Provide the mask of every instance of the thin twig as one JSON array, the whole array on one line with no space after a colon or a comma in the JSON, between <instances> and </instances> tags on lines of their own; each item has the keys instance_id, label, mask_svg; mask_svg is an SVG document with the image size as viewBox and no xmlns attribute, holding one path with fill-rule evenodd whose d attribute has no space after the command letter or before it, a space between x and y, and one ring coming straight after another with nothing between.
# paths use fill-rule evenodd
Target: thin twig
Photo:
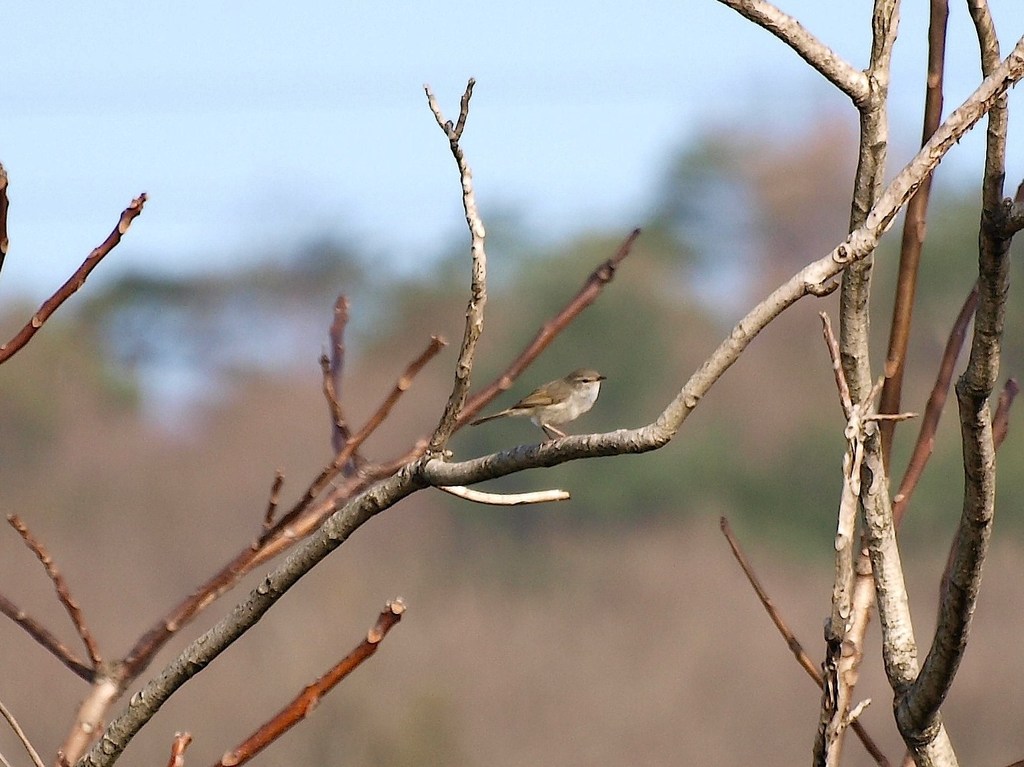
<instances>
[{"instance_id":1,"label":"thin twig","mask_svg":"<svg viewBox=\"0 0 1024 767\"><path fill-rule=\"evenodd\" d=\"M727 518L723 516L720 520L720 528L728 543L737 562L743 571L758 598L798 663L819 688L823 688L823 679L821 673L793 633L761 583L735 535ZM855 720L852 726L867 751L880 767L888 767L889 762L860 722Z\"/></svg>"},{"instance_id":2,"label":"thin twig","mask_svg":"<svg viewBox=\"0 0 1024 767\"><path fill-rule=\"evenodd\" d=\"M0 162L0 270L2 270L9 245L7 225L9 206L8 188L9 184L9 178L4 166Z\"/></svg>"},{"instance_id":3,"label":"thin twig","mask_svg":"<svg viewBox=\"0 0 1024 767\"><path fill-rule=\"evenodd\" d=\"M279 504L280 498L280 493L284 480L284 473L277 469L272 485L263 521L262 528L265 533L273 527L275 514Z\"/></svg>"},{"instance_id":4,"label":"thin twig","mask_svg":"<svg viewBox=\"0 0 1024 767\"><path fill-rule=\"evenodd\" d=\"M83 614L78 604L71 594L67 583L57 566L41 541L34 536L18 515L7 515L8 522L21 536L26 545L30 548L39 560L53 584L59 600L64 607L85 647L94 669L98 669L102 663L98 645L87 625Z\"/></svg>"},{"instance_id":5,"label":"thin twig","mask_svg":"<svg viewBox=\"0 0 1024 767\"><path fill-rule=\"evenodd\" d=\"M78 658L76 654L51 632L5 596L0 593L0 613L5 615L29 634L36 641L79 677L88 682L92 681L95 675L94 669Z\"/></svg>"},{"instance_id":6,"label":"thin twig","mask_svg":"<svg viewBox=\"0 0 1024 767\"><path fill-rule=\"evenodd\" d=\"M326 365L321 360L324 376L324 393L327 400L332 421L332 446L335 453L340 452L351 435L341 404L341 385L345 354L344 331L348 321L349 302L346 296L339 295L334 306L333 319L329 331L330 351Z\"/></svg>"},{"instance_id":7,"label":"thin twig","mask_svg":"<svg viewBox=\"0 0 1024 767\"><path fill-rule=\"evenodd\" d=\"M445 119L436 99L429 86L424 86L430 108L438 125L449 139L450 148L459 170L465 215L471 238L471 283L463 338L456 366L453 387L440 420L430 440L428 450L432 453L441 453L459 424L458 418L464 407L470 386L476 346L483 329L484 309L487 301L486 274L485 229L476 204L471 171L460 143L467 118L475 80L470 79L462 98L459 117L456 125Z\"/></svg>"},{"instance_id":8,"label":"thin twig","mask_svg":"<svg viewBox=\"0 0 1024 767\"><path fill-rule=\"evenodd\" d=\"M144 193L138 197L122 212L118 224L103 243L91 252L76 272L49 298L40 307L25 326L8 342L0 346L0 364L5 362L26 345L52 314L73 294L80 289L91 272L108 253L116 247L134 219L140 214L148 196Z\"/></svg>"},{"instance_id":9,"label":"thin twig","mask_svg":"<svg viewBox=\"0 0 1024 767\"><path fill-rule=\"evenodd\" d=\"M252 546L247 546L195 591L166 614L160 617L149 630L138 639L121 664L126 684L138 676L155 655L177 632L257 566L270 560L319 527L323 520L348 498L379 480L396 472L400 466L389 466L384 474L368 469L362 470L359 476L348 478L336 491L332 492L313 510L309 509L313 499L331 482L329 477L317 491L317 480L311 485L304 499L298 503ZM368 421L349 441L343 450L317 479L330 475L330 470L343 466L347 459L384 420L417 373L445 345L442 339L432 338L425 351L408 366L389 394ZM424 452L425 443L417 445L413 460ZM309 493L315 493L312 499L308 499Z\"/></svg>"},{"instance_id":10,"label":"thin twig","mask_svg":"<svg viewBox=\"0 0 1024 767\"><path fill-rule=\"evenodd\" d=\"M224 754L216 767L239 767L249 761L313 711L324 696L361 664L375 653L380 643L393 626L399 622L406 608L402 600L398 598L388 602L364 640L343 659L317 680L309 685L293 700L234 749Z\"/></svg>"},{"instance_id":11,"label":"thin twig","mask_svg":"<svg viewBox=\"0 0 1024 767\"><path fill-rule=\"evenodd\" d=\"M343 448L310 485L302 498L265 533L259 541L260 545L272 537L307 509L341 471L363 443L383 422L402 395L411 386L414 376L447 344L443 339L433 336L424 351L410 363L389 394L374 413L357 433L348 440Z\"/></svg>"},{"instance_id":12,"label":"thin twig","mask_svg":"<svg viewBox=\"0 0 1024 767\"><path fill-rule=\"evenodd\" d=\"M993 417L993 441L997 450L1006 438L1009 427L1009 416L1011 408L1020 388L1016 378L1010 378L1005 383L1000 395L996 411Z\"/></svg>"},{"instance_id":13,"label":"thin twig","mask_svg":"<svg viewBox=\"0 0 1024 767\"><path fill-rule=\"evenodd\" d=\"M8 723L12 730L27 752L35 767L44 767L43 763L38 753L17 721L12 712L8 709L4 703L0 699L0 714Z\"/></svg>"},{"instance_id":14,"label":"thin twig","mask_svg":"<svg viewBox=\"0 0 1024 767\"><path fill-rule=\"evenodd\" d=\"M898 490L893 499L894 524L899 527L906 512L912 495L933 451L937 430L948 394L957 359L962 348L970 322L977 304L977 286L975 285L965 300L948 336L935 381L926 406L916 442Z\"/></svg>"},{"instance_id":15,"label":"thin twig","mask_svg":"<svg viewBox=\"0 0 1024 767\"><path fill-rule=\"evenodd\" d=\"M501 494L478 491L463 486L439 487L438 489L462 499L487 505L510 506L536 504L567 500L571 498L570 493L563 490L550 490L511 494Z\"/></svg>"}]
</instances>

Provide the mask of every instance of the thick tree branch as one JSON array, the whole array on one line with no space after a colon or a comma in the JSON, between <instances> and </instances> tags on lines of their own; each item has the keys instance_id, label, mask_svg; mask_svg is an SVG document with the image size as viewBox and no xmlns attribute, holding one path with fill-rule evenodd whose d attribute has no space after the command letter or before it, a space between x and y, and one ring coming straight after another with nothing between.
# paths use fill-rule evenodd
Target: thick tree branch
<instances>
[{"instance_id":1,"label":"thick tree branch","mask_svg":"<svg viewBox=\"0 0 1024 767\"><path fill-rule=\"evenodd\" d=\"M937 716L938 709L948 693L965 650L981 581L982 568L987 552L995 506L995 447L988 401L997 379L1009 281L1009 238L992 226L993 211L1001 205L1005 160L1006 113L1004 97L997 100L989 114L979 255L978 305L975 316L973 340L968 364L956 387L961 423L965 482L963 509L954 549L953 562L941 593L939 620L931 647L919 675L897 707L897 722L902 732L920 729ZM969 0L968 4L979 37L983 71L987 76L999 63L998 41L986 1Z\"/></svg>"},{"instance_id":2,"label":"thick tree branch","mask_svg":"<svg viewBox=\"0 0 1024 767\"><path fill-rule=\"evenodd\" d=\"M91 750L78 764L82 767L108 765L116 760L128 743L162 706L171 695L259 621L273 605L312 568L343 543L357 529L376 514L394 505L414 491L423 487L412 464L360 494L335 513L306 541L269 574L249 596L213 627L194 641L154 679L132 697L126 710L111 722Z\"/></svg>"},{"instance_id":3,"label":"thick tree branch","mask_svg":"<svg viewBox=\"0 0 1024 767\"><path fill-rule=\"evenodd\" d=\"M759 26L767 30L788 45L803 59L850 98L859 106L868 96L868 82L865 74L846 61L808 31L795 19L765 0L719 0Z\"/></svg>"}]
</instances>

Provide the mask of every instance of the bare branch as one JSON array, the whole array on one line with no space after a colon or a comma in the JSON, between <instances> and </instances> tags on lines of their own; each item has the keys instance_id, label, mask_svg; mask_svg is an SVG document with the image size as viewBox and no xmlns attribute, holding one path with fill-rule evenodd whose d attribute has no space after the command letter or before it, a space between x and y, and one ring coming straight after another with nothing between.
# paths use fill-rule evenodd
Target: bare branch
<instances>
[{"instance_id":1,"label":"bare branch","mask_svg":"<svg viewBox=\"0 0 1024 767\"><path fill-rule=\"evenodd\" d=\"M8 522L21 536L24 542L39 560L53 584L59 600L68 614L78 634L86 648L94 669L98 669L102 663L97 644L85 621L84 615L76 601L71 594L67 583L43 544L31 532L23 521L16 515L7 515Z\"/></svg>"},{"instance_id":2,"label":"bare branch","mask_svg":"<svg viewBox=\"0 0 1024 767\"><path fill-rule=\"evenodd\" d=\"M17 721L13 714L0 699L0 714L8 723L12 730L27 752L35 767L45 767L38 753Z\"/></svg>"},{"instance_id":3,"label":"bare branch","mask_svg":"<svg viewBox=\"0 0 1024 767\"><path fill-rule=\"evenodd\" d=\"M463 202L467 223L471 237L471 253L472 259L470 295L466 312L466 322L462 343L456 364L453 388L441 418L430 440L428 450L432 453L442 453L458 425L458 417L465 404L470 386L476 346L483 329L484 308L487 300L486 277L485 229L477 208L472 179L472 173L460 144L468 113L475 80L470 79L462 99L458 123L453 127L451 121L446 121L429 86L425 86L429 106L438 124L448 137L452 153L458 167L461 181Z\"/></svg>"},{"instance_id":4,"label":"bare branch","mask_svg":"<svg viewBox=\"0 0 1024 767\"><path fill-rule=\"evenodd\" d=\"M280 501L280 491L284 481L284 475L280 470L276 470L275 476L269 496L267 508L264 515L262 529L264 533L272 528L274 524L274 517Z\"/></svg>"},{"instance_id":5,"label":"bare branch","mask_svg":"<svg viewBox=\"0 0 1024 767\"><path fill-rule=\"evenodd\" d=\"M428 456L405 465L343 504L225 618L191 644L132 700L127 709L112 722L82 763L94 767L111 764L143 725L173 693L256 623L287 590L370 518L426 486L471 484L521 470L597 456L643 452L661 447L671 439L711 385L723 374L758 332L796 300L832 278L853 261L866 257L921 179L934 168L946 151L981 117L993 100L1024 75L1024 38L1008 59L949 117L923 149L893 180L880 196L863 225L825 257L808 265L751 311L713 353L656 420L649 426L597 435L575 436L453 464Z\"/></svg>"},{"instance_id":6,"label":"bare branch","mask_svg":"<svg viewBox=\"0 0 1024 767\"><path fill-rule=\"evenodd\" d=\"M968 295L954 323L944 349L937 376L927 403L915 446L899 488L893 499L894 524L899 528L914 490L933 451L936 433L948 393L955 365L965 339L967 330L977 304L977 286Z\"/></svg>"},{"instance_id":7,"label":"bare branch","mask_svg":"<svg viewBox=\"0 0 1024 767\"><path fill-rule=\"evenodd\" d=\"M566 490L550 490L511 494L501 494L478 491L462 486L450 486L448 487L439 487L438 489L462 499L488 505L509 506L546 503L557 501L569 500L571 496Z\"/></svg>"},{"instance_id":8,"label":"bare branch","mask_svg":"<svg viewBox=\"0 0 1024 767\"><path fill-rule=\"evenodd\" d=\"M759 26L767 30L788 45L803 59L856 103L861 104L867 97L868 87L866 75L842 58L809 32L795 19L765 0L719 0Z\"/></svg>"},{"instance_id":9,"label":"bare branch","mask_svg":"<svg viewBox=\"0 0 1024 767\"><path fill-rule=\"evenodd\" d=\"M140 674L153 657L176 632L189 623L204 609L251 571L293 545L299 538L312 532L330 512L356 492L364 489L382 476L369 470L366 477L353 477L329 496L316 513L311 513L307 519L304 514L312 502L328 485L347 460L385 419L418 372L445 345L443 340L433 337L424 352L408 366L390 393L358 433L351 437L345 448L321 474L300 501L251 547L246 547L195 591L158 620L136 643L121 664L126 683ZM303 524L302 531L295 530L295 523L300 516ZM398 467L388 467L387 476L395 472ZM422 454L424 445L419 445L415 456Z\"/></svg>"},{"instance_id":10,"label":"bare branch","mask_svg":"<svg viewBox=\"0 0 1024 767\"><path fill-rule=\"evenodd\" d=\"M925 237L927 214L932 178L929 174L923 180L918 190L908 202L904 222L899 266L885 371L886 379L879 406L879 413L897 413L900 407L904 371L916 290L921 253ZM928 65L922 135L922 145L928 140L940 124L943 104L944 63L948 14L948 0L930 0ZM889 468L895 422L888 422L881 425L883 461Z\"/></svg>"},{"instance_id":11,"label":"bare branch","mask_svg":"<svg viewBox=\"0 0 1024 767\"><path fill-rule=\"evenodd\" d=\"M762 585L753 568L732 530L727 518L723 516L720 520L720 528L728 543L737 562L740 566L761 603L797 661L819 688L823 688L824 683L822 675L799 641L792 632ZM852 727L868 752L880 767L888 767L889 762L876 744L860 723L853 718Z\"/></svg>"},{"instance_id":12,"label":"bare branch","mask_svg":"<svg viewBox=\"0 0 1024 767\"><path fill-rule=\"evenodd\" d=\"M400 598L389 601L362 643L315 682L305 687L303 691L279 712L234 749L224 754L216 767L239 767L252 759L265 748L306 717L316 708L322 698L362 663L374 654L389 630L400 621L406 607Z\"/></svg>"},{"instance_id":13,"label":"bare branch","mask_svg":"<svg viewBox=\"0 0 1024 767\"><path fill-rule=\"evenodd\" d=\"M73 651L65 645L52 633L6 597L0 594L0 612L8 617L24 630L44 648L83 680L91 682L95 674L94 669L79 659Z\"/></svg>"},{"instance_id":14,"label":"bare branch","mask_svg":"<svg viewBox=\"0 0 1024 767\"><path fill-rule=\"evenodd\" d=\"M116 247L134 219L140 214L148 196L144 193L137 198L123 211L116 227L102 244L92 251L79 268L53 295L44 302L26 325L8 342L0 346L0 364L5 362L26 345L58 307L62 304L81 287L91 272L108 253Z\"/></svg>"},{"instance_id":15,"label":"bare branch","mask_svg":"<svg viewBox=\"0 0 1024 767\"><path fill-rule=\"evenodd\" d=\"M334 307L334 317L329 331L330 353L326 361L322 360L324 394L327 401L332 420L332 447L336 454L340 452L351 435L340 401L341 384L345 353L344 330L348 321L349 302L346 296L339 294Z\"/></svg>"},{"instance_id":16,"label":"bare branch","mask_svg":"<svg viewBox=\"0 0 1024 767\"><path fill-rule=\"evenodd\" d=\"M942 591L939 611L940 617L929 652L916 679L899 702L895 717L902 733L922 731L938 718L938 709L950 689L967 644L989 541L995 506L995 448L988 400L997 378L1009 277L1009 240L991 226L992 212L1001 204L1005 163L1006 107L1005 96L996 100L989 114L983 194L983 210L979 248L978 306L975 315L973 340L968 364L956 387L961 423L965 484L962 515L954 546L954 559ZM969 0L968 4L981 46L982 68L987 77L999 64L998 40L986 1Z\"/></svg>"},{"instance_id":17,"label":"bare branch","mask_svg":"<svg viewBox=\"0 0 1024 767\"><path fill-rule=\"evenodd\" d=\"M0 270L2 270L9 245L7 225L9 206L8 188L9 184L8 174L0 162Z\"/></svg>"},{"instance_id":18,"label":"bare branch","mask_svg":"<svg viewBox=\"0 0 1024 767\"><path fill-rule=\"evenodd\" d=\"M259 541L261 545L274 536L307 508L323 492L333 479L337 476L367 438L382 424L404 392L410 387L415 376L447 344L443 339L433 336L424 351L410 363L388 396L358 432L350 438L342 450L311 484L304 495Z\"/></svg>"}]
</instances>

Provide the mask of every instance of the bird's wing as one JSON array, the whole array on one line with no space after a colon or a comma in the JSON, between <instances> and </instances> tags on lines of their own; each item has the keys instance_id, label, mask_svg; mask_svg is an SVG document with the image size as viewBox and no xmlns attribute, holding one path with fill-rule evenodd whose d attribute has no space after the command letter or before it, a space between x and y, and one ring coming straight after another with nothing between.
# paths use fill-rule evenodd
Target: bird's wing
<instances>
[{"instance_id":1,"label":"bird's wing","mask_svg":"<svg viewBox=\"0 0 1024 767\"><path fill-rule=\"evenodd\" d=\"M541 407L553 404L553 399L549 393L535 391L522 399L509 409L519 409L531 407Z\"/></svg>"}]
</instances>

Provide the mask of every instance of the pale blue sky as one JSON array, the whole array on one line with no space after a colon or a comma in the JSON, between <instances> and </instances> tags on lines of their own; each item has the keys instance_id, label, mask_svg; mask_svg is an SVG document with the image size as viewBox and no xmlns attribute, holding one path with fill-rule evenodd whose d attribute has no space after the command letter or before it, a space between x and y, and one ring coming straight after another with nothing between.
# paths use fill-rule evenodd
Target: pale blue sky
<instances>
[{"instance_id":1,"label":"pale blue sky","mask_svg":"<svg viewBox=\"0 0 1024 767\"><path fill-rule=\"evenodd\" d=\"M650 204L669 152L704 129L737 120L795 129L827 109L853 116L852 108L780 42L713 0L659 0L630 4L618 2L414 3L278 2L126 4L99 0L85 5L49 2L7 4L3 21L4 73L0 86L0 159L11 176L10 250L0 282L0 299L27 290L39 298L62 281L109 231L127 202L144 190L151 200L122 245L100 269L107 276L126 268L172 270L228 268L326 231L417 268L463 227L457 178L445 140L426 107L421 85L429 82L452 117L468 76L479 81L464 145L473 168L482 211L515 208L534 236L551 238L594 227L631 227ZM894 140L909 150L919 137L926 3L905 3L894 80ZM791 0L780 5L859 67L866 63L869 1ZM977 49L962 3L953 3L947 112L977 84ZM1018 0L992 0L1006 53L1024 31ZM949 169L967 179L978 161L979 135L955 150ZM1023 134L1014 122L1008 184L1024 174Z\"/></svg>"}]
</instances>

